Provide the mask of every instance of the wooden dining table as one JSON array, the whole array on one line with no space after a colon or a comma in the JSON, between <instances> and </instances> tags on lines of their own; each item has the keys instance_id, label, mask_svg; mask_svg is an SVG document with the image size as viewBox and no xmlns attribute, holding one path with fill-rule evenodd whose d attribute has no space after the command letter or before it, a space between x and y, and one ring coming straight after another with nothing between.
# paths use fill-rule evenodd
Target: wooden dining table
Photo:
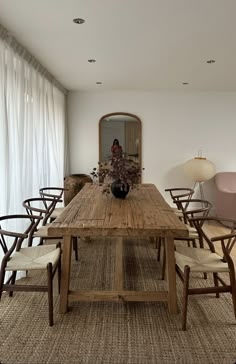
<instances>
[{"instance_id":1,"label":"wooden dining table","mask_svg":"<svg viewBox=\"0 0 236 364\"><path fill-rule=\"evenodd\" d=\"M48 234L54 236L63 236L63 246L60 303L60 313L67 313L69 302L78 301L114 301L121 302L128 301L147 302L160 301L167 302L171 313L177 313L176 276L175 271L174 238L188 237L188 230L171 209L154 184L141 184L135 189L131 190L125 199L117 199L111 194L103 193L103 186L87 183L66 207L57 219L48 227ZM88 237L94 238L107 237L114 239L116 246L114 281L113 290L82 290L74 291L70 290L71 250L73 236ZM126 237L133 238L134 243L136 238L145 238L151 249L150 238L163 238L165 242L166 255L167 289L158 291L140 291L124 289L123 242Z\"/></svg>"}]
</instances>

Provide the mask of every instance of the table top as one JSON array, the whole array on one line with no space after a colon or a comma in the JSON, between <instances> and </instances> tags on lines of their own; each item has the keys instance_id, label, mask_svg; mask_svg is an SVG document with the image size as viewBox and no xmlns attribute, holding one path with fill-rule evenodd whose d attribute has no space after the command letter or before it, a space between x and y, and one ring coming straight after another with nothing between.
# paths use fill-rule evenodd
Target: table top
<instances>
[{"instance_id":1,"label":"table top","mask_svg":"<svg viewBox=\"0 0 236 364\"><path fill-rule=\"evenodd\" d=\"M185 226L174 213L162 196L154 184L140 184L137 189L131 190L125 199L117 199L111 194L102 193L102 186L94 184L87 183L83 188L73 199L56 220L52 223L48 229L48 234L52 236L64 236L68 235L81 236L99 236L104 237L108 236L133 237L153 237L157 236L164 237L188 237L188 231Z\"/></svg>"}]
</instances>

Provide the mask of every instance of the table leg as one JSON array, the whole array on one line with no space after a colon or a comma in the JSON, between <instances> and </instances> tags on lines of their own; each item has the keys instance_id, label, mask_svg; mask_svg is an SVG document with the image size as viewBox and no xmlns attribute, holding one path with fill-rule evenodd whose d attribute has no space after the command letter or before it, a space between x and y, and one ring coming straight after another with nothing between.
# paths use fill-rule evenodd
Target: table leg
<instances>
[{"instance_id":1,"label":"table leg","mask_svg":"<svg viewBox=\"0 0 236 364\"><path fill-rule=\"evenodd\" d=\"M70 280L70 275L71 257L71 253L72 237L70 236L64 236L63 243L62 265L61 280L60 304L59 312L61 313L66 313L68 308L68 295Z\"/></svg>"},{"instance_id":2,"label":"table leg","mask_svg":"<svg viewBox=\"0 0 236 364\"><path fill-rule=\"evenodd\" d=\"M177 303L176 282L176 276L175 265L174 244L174 239L170 237L165 239L166 258L167 270L167 274L168 294L168 301L169 311L172 313L177 313Z\"/></svg>"},{"instance_id":3,"label":"table leg","mask_svg":"<svg viewBox=\"0 0 236 364\"><path fill-rule=\"evenodd\" d=\"M123 288L123 238L120 237L116 239L116 247L115 266L115 290L122 290Z\"/></svg>"},{"instance_id":4,"label":"table leg","mask_svg":"<svg viewBox=\"0 0 236 364\"><path fill-rule=\"evenodd\" d=\"M155 249L155 238L153 237L149 237L149 242L150 240L151 246L152 244Z\"/></svg>"}]
</instances>

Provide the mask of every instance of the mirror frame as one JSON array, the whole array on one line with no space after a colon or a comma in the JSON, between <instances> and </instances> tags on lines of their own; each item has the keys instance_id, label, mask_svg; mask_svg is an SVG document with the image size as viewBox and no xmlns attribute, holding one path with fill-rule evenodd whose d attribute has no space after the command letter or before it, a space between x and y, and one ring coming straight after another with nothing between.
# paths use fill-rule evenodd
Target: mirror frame
<instances>
[{"instance_id":1,"label":"mirror frame","mask_svg":"<svg viewBox=\"0 0 236 364\"><path fill-rule=\"evenodd\" d=\"M113 112L115 113L110 113L102 116L99 121L99 162L101 162L101 157L102 153L101 150L102 150L101 145L101 127L103 119L113 116L119 115L128 116L136 119L138 123L138 130L140 137L139 145L138 149L139 157L140 168L142 168L142 126L141 119L137 116L135 114L124 112ZM141 177L141 182L142 180L142 175Z\"/></svg>"}]
</instances>

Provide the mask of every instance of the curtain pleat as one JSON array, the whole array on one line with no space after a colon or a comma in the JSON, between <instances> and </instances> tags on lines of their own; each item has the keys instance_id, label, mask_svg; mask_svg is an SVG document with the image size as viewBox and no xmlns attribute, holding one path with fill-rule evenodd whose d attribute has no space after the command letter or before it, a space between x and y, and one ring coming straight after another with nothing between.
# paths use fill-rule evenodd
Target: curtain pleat
<instances>
[{"instance_id":1,"label":"curtain pleat","mask_svg":"<svg viewBox=\"0 0 236 364\"><path fill-rule=\"evenodd\" d=\"M14 49L9 43L0 38L0 215L20 213L25 213L22 204L24 199L38 196L40 187L51 186L63 186L67 158L66 103L66 95L52 82L40 72Z\"/></svg>"},{"instance_id":2,"label":"curtain pleat","mask_svg":"<svg viewBox=\"0 0 236 364\"><path fill-rule=\"evenodd\" d=\"M32 54L15 39L9 31L0 24L0 39L8 46L17 54L20 56L22 60L24 60L29 64L40 74L46 79L57 87L60 91L66 95L68 94L68 90L65 89L48 71Z\"/></svg>"}]
</instances>

